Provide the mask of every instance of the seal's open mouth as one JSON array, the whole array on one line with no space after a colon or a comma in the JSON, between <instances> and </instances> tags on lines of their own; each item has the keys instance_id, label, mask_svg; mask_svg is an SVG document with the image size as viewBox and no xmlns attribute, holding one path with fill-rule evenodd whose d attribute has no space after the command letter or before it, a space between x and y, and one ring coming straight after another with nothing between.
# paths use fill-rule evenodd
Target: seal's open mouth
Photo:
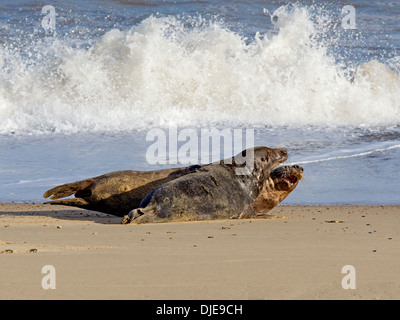
<instances>
[{"instance_id":1,"label":"seal's open mouth","mask_svg":"<svg viewBox=\"0 0 400 320\"><path fill-rule=\"evenodd\" d=\"M297 178L297 177L290 175L292 176L285 177L284 180L286 182L290 185L292 185L296 183L298 179Z\"/></svg>"},{"instance_id":2,"label":"seal's open mouth","mask_svg":"<svg viewBox=\"0 0 400 320\"><path fill-rule=\"evenodd\" d=\"M304 169L298 165L291 166L287 165L286 166L282 166L275 169L271 174L271 178L273 179L276 189L287 191L292 190L296 187L297 183L302 179Z\"/></svg>"}]
</instances>

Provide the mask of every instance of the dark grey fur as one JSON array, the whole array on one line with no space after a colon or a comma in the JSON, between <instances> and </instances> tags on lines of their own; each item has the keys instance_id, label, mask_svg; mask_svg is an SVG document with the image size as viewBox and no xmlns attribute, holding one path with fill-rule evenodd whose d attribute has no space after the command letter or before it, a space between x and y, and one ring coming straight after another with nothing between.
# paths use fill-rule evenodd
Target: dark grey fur
<instances>
[{"instance_id":1,"label":"dark grey fur","mask_svg":"<svg viewBox=\"0 0 400 320\"><path fill-rule=\"evenodd\" d=\"M205 166L193 172L164 184L155 189L145 197L138 208L131 211L123 220L122 224L133 223L162 222L174 220L207 220L214 219L247 218L258 215L251 206L262 189L264 182L276 166L287 160L287 152L283 149L273 149L265 147L257 147L250 150L254 152L254 169L247 175L237 175L236 169L243 166L239 160L243 158L250 149L244 151L232 158Z\"/></svg>"}]
</instances>

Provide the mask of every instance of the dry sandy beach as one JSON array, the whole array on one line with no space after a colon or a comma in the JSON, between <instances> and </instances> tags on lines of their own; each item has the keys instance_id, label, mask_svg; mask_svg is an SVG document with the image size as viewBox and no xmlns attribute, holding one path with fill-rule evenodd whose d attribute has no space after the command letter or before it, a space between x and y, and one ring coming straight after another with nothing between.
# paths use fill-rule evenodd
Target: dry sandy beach
<instances>
[{"instance_id":1,"label":"dry sandy beach","mask_svg":"<svg viewBox=\"0 0 400 320\"><path fill-rule=\"evenodd\" d=\"M120 225L120 218L89 211L67 207L38 204L0 204L0 299L244 299L400 299L400 207L306 206L278 206L271 213L277 218L265 220L230 220L138 225ZM341 271L345 265L354 266L356 288L344 290L342 286L342 279L348 275ZM55 266L55 289L43 289L42 280L47 274L42 272L42 268L47 265Z\"/></svg>"}]
</instances>

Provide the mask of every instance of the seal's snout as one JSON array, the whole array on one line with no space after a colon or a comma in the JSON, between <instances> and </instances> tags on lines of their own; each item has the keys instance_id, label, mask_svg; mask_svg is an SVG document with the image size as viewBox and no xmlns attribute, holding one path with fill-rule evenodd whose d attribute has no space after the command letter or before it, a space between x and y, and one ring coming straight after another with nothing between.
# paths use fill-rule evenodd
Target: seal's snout
<instances>
[{"instance_id":1,"label":"seal's snout","mask_svg":"<svg viewBox=\"0 0 400 320\"><path fill-rule=\"evenodd\" d=\"M303 173L304 170L303 167L302 167L298 165L295 165L292 167L300 173Z\"/></svg>"},{"instance_id":2,"label":"seal's snout","mask_svg":"<svg viewBox=\"0 0 400 320\"><path fill-rule=\"evenodd\" d=\"M286 161L288 158L288 154L286 150L284 149L277 149L279 150L278 154L282 162Z\"/></svg>"}]
</instances>

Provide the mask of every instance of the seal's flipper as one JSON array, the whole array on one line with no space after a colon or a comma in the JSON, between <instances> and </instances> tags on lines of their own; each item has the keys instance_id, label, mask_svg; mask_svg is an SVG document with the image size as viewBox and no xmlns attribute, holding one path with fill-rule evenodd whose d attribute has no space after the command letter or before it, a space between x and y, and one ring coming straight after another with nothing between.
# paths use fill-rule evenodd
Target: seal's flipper
<instances>
[{"instance_id":1,"label":"seal's flipper","mask_svg":"<svg viewBox=\"0 0 400 320\"><path fill-rule=\"evenodd\" d=\"M121 224L133 224L131 223L137 224L153 222L158 219L157 218L156 214L151 209L147 208L138 208L129 212L129 214L124 216L124 218L121 222Z\"/></svg>"},{"instance_id":2,"label":"seal's flipper","mask_svg":"<svg viewBox=\"0 0 400 320\"><path fill-rule=\"evenodd\" d=\"M124 216L123 221L122 219L121 224L129 224L134 222L134 220L135 220L144 214L144 213L140 207L129 212L129 214Z\"/></svg>"},{"instance_id":3,"label":"seal's flipper","mask_svg":"<svg viewBox=\"0 0 400 320\"><path fill-rule=\"evenodd\" d=\"M49 190L44 193L43 197L46 198L50 197L50 199L54 200L70 196L70 195L74 194L79 191L86 189L92 185L95 181L95 180L91 178L92 179L88 179L66 184L59 186L56 187Z\"/></svg>"},{"instance_id":4,"label":"seal's flipper","mask_svg":"<svg viewBox=\"0 0 400 320\"><path fill-rule=\"evenodd\" d=\"M69 199L59 200L46 202L43 204L60 205L73 206L82 208L87 209L89 204L88 202L83 199L79 198L71 198L73 199Z\"/></svg>"}]
</instances>

